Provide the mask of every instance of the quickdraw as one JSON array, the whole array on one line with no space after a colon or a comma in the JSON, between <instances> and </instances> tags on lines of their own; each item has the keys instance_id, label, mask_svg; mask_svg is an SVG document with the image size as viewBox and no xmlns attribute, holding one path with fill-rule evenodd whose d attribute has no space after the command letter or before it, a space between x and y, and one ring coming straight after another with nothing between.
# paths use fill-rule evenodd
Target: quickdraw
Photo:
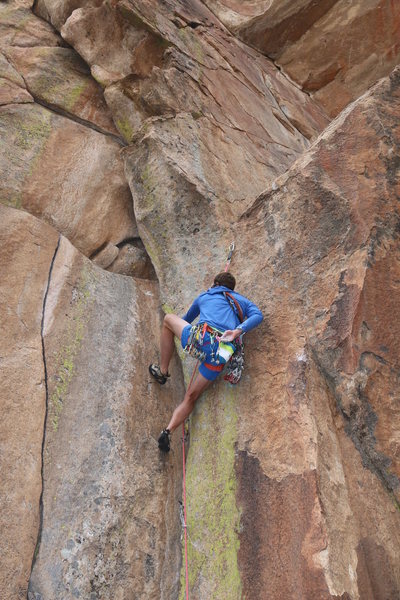
<instances>
[{"instance_id":1,"label":"quickdraw","mask_svg":"<svg viewBox=\"0 0 400 600\"><path fill-rule=\"evenodd\" d=\"M244 369L244 345L242 341L235 341L236 350L229 361L227 365L226 373L223 379L234 385L238 384L242 376Z\"/></svg>"},{"instance_id":2,"label":"quickdraw","mask_svg":"<svg viewBox=\"0 0 400 600\"><path fill-rule=\"evenodd\" d=\"M227 272L229 269L233 253L235 249L235 244L233 241L229 247L227 260L224 271Z\"/></svg>"},{"instance_id":3,"label":"quickdraw","mask_svg":"<svg viewBox=\"0 0 400 600\"><path fill-rule=\"evenodd\" d=\"M202 349L203 344L211 344L211 354L210 359L219 365L218 355L219 339L222 332L210 327L207 323L203 323L192 326L190 332L186 346L184 348L184 352L195 358L201 362L205 361L206 357L206 353ZM209 341L204 342L205 334L209 333Z\"/></svg>"},{"instance_id":4,"label":"quickdraw","mask_svg":"<svg viewBox=\"0 0 400 600\"><path fill-rule=\"evenodd\" d=\"M235 351L227 365L226 373L223 379L234 385L238 384L241 379L244 369L245 356L244 353L244 345L242 335L233 342L235 346ZM238 302L230 292L224 292L224 296L228 301L233 311L237 316L240 322L242 323L244 319L242 310Z\"/></svg>"}]
</instances>

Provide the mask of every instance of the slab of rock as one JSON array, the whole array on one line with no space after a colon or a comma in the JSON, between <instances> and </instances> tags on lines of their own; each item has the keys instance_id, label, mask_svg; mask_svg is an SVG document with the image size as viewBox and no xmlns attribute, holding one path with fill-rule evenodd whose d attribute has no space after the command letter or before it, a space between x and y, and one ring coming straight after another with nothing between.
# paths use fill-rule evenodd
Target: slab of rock
<instances>
[{"instance_id":1,"label":"slab of rock","mask_svg":"<svg viewBox=\"0 0 400 600\"><path fill-rule=\"evenodd\" d=\"M399 357L396 310L391 303L397 279L395 263L399 250L398 179L394 176L399 142L400 74L398 70L342 114L299 161L265 193L243 223L240 239L257 240L253 246L248 243L242 252L256 256L262 235L265 243L253 280L261 270L269 275L267 339L257 349L265 358L266 378L265 420L262 405L251 413L253 417L247 426L241 421L243 449L250 453L246 473L253 462L254 475L269 495L292 497L291 485L305 486L305 470L295 485L289 478L302 462L316 470L319 489L317 498L309 500L309 529L302 542L301 555L307 559L307 569L321 568L330 594L349 598L363 597L367 571L375 594L365 598L397 596L400 588L395 555L400 533L394 496L400 497L397 430L400 416L392 401L396 394L393 376ZM256 589L251 570L247 571L247 553L255 529L252 524L249 533L242 529L240 558L250 594ZM284 559L287 596L292 597L296 577L306 569L288 556ZM282 579L275 579L270 554L266 554L263 581L272 587L271 598L282 589ZM251 522L259 504L248 497L248 486L242 485L242 509ZM272 536L267 523L257 551L258 561ZM264 289L261 277L253 285L253 293L261 295ZM263 466L264 477L259 478L255 455ZM286 545L284 541L276 553L281 557ZM353 576L361 560L359 581ZM314 580L303 574L305 586ZM267 438L266 448L261 442L264 431ZM296 513L292 530L298 530ZM330 597L314 590L318 597ZM386 318L382 304L389 308Z\"/></svg>"},{"instance_id":2,"label":"slab of rock","mask_svg":"<svg viewBox=\"0 0 400 600\"><path fill-rule=\"evenodd\" d=\"M0 49L12 46L18 47L53 46L65 46L65 43L60 36L51 25L40 19L33 14L30 7L31 3L17 2L2 2L0 6Z\"/></svg>"},{"instance_id":3,"label":"slab of rock","mask_svg":"<svg viewBox=\"0 0 400 600\"><path fill-rule=\"evenodd\" d=\"M101 88L92 78L88 67L74 50L58 46L64 43L52 27L33 15L23 3L14 3L0 13L0 26L4 34L0 44L4 51L0 55L0 106L4 105L0 117L0 129L2 141L0 168L2 174L1 203L24 209L48 222L69 238L76 247L88 256L96 254L105 246L115 248L113 256L107 263L108 267L120 253L116 245L137 236L130 192L125 181L119 152L122 142L105 101ZM113 266L116 272L120 263L122 271L140 275L150 274L149 259L145 257L146 269L135 258L125 252L124 259ZM23 40L14 37L16 32L27 31L28 38ZM30 109L18 108L17 104L30 104ZM37 21L36 35L29 37Z\"/></svg>"},{"instance_id":4,"label":"slab of rock","mask_svg":"<svg viewBox=\"0 0 400 600\"><path fill-rule=\"evenodd\" d=\"M96 265L100 267L105 269L111 265L115 260L118 256L119 252L119 248L115 245L110 243L106 243L100 250L90 257Z\"/></svg>"},{"instance_id":5,"label":"slab of rock","mask_svg":"<svg viewBox=\"0 0 400 600\"><path fill-rule=\"evenodd\" d=\"M35 104L31 105L13 105L0 108L0 129L2 141L0 152L0 170L2 174L0 186L2 202L23 209L43 219L63 233L80 251L89 256L107 241L117 244L127 238L134 237L137 232L133 215L131 195L124 176L123 167L119 153L120 145L111 138Z\"/></svg>"},{"instance_id":6,"label":"slab of rock","mask_svg":"<svg viewBox=\"0 0 400 600\"><path fill-rule=\"evenodd\" d=\"M154 268L141 240L139 238L131 243L124 244L119 250L118 255L112 263L108 267L109 271L146 279L156 279Z\"/></svg>"},{"instance_id":7,"label":"slab of rock","mask_svg":"<svg viewBox=\"0 0 400 600\"><path fill-rule=\"evenodd\" d=\"M264 155L265 177L271 176L272 163L281 171L308 145L308 140L319 132L327 123L327 118L318 106L279 73L272 63L236 40L200 2L193 2L189 10L174 2L173 10L162 3L135 4L124 0L113 6L106 4L77 8L66 21L62 28L62 35L84 58L91 66L92 74L106 88L105 95L119 130L129 142L146 119L155 116L173 116L181 112L189 112L196 119L203 117L231 137L240 139L240 143L248 152L250 161ZM104 36L107 36L107 53L104 52ZM49 3L47 7L51 15L54 7ZM224 92L225 88L231 90L228 97Z\"/></svg>"},{"instance_id":8,"label":"slab of rock","mask_svg":"<svg viewBox=\"0 0 400 600\"><path fill-rule=\"evenodd\" d=\"M59 30L74 10L80 7L81 3L79 0L39 0L34 11L50 21L54 27ZM85 4L88 8L99 6L103 0L88 0Z\"/></svg>"},{"instance_id":9,"label":"slab of rock","mask_svg":"<svg viewBox=\"0 0 400 600\"><path fill-rule=\"evenodd\" d=\"M326 109L331 116L337 115L348 102L358 97L381 77L388 74L400 61L400 51L398 42L400 27L400 5L389 0L375 0L368 2L359 1L349 9L348 3L342 0L335 5L316 25L279 57L277 61L281 68L307 91L314 92L314 96ZM340 46L337 42L340 34Z\"/></svg>"},{"instance_id":10,"label":"slab of rock","mask_svg":"<svg viewBox=\"0 0 400 600\"><path fill-rule=\"evenodd\" d=\"M156 440L178 396L183 392L178 363L173 363L174 380L164 389L152 381L147 366L156 357L161 322L156 284L108 273L95 267L62 238L55 260L47 300L44 325L44 341L48 378L48 411L44 451L45 459L44 469L43 520L39 550L29 586L29 598L132 598L132 589L137 599L168 599L177 596L180 549L179 534L180 454L179 443L167 461L159 452Z\"/></svg>"},{"instance_id":11,"label":"slab of rock","mask_svg":"<svg viewBox=\"0 0 400 600\"><path fill-rule=\"evenodd\" d=\"M2 53L0 53L0 105L4 105L12 103L20 103L33 102L33 98L26 89L25 84L21 76L13 67Z\"/></svg>"},{"instance_id":12,"label":"slab of rock","mask_svg":"<svg viewBox=\"0 0 400 600\"><path fill-rule=\"evenodd\" d=\"M41 475L43 434L46 406L46 382L41 333L43 309L52 261L58 242L58 235L56 231L25 213L0 205L0 249L1 259L0 276L1 395L0 454L1 477L0 492L0 548L2 556L0 574L1 597L5 600L25 599L40 520L39 503L42 487Z\"/></svg>"},{"instance_id":13,"label":"slab of rock","mask_svg":"<svg viewBox=\"0 0 400 600\"><path fill-rule=\"evenodd\" d=\"M205 3L231 31L235 32L240 37L272 58L279 56L285 49L298 40L323 16L336 4L339 0L323 0L317 3L312 0L256 0L250 3L243 3L236 0L205 0Z\"/></svg>"},{"instance_id":14,"label":"slab of rock","mask_svg":"<svg viewBox=\"0 0 400 600\"><path fill-rule=\"evenodd\" d=\"M324 0L317 2L310 0L274 0L266 2L262 0L244 4L233 0L206 0L206 4L214 11L225 25L242 39L275 60L285 73L315 97L331 116L335 116L351 101L358 97L381 77L387 75L400 61L399 37L400 25L400 5L390 0L357 0L350 3L346 0Z\"/></svg>"},{"instance_id":15,"label":"slab of rock","mask_svg":"<svg viewBox=\"0 0 400 600\"><path fill-rule=\"evenodd\" d=\"M28 89L37 102L72 116L86 123L95 125L100 131L118 135L109 110L105 102L101 87L92 78L88 67L74 50L67 48L41 46L33 48L10 48L6 51L8 58L23 78Z\"/></svg>"},{"instance_id":16,"label":"slab of rock","mask_svg":"<svg viewBox=\"0 0 400 600\"><path fill-rule=\"evenodd\" d=\"M105 86L132 73L143 75L150 70L155 62L161 61L165 47L162 43L154 44L149 43L155 36L143 28L139 22L139 27L132 26L111 4L104 2L98 7L85 6L75 10L61 30L64 38L69 41L92 67L92 73L97 80ZM137 56L138 52L142 52L140 64ZM148 65L147 69L143 66L146 62Z\"/></svg>"},{"instance_id":17,"label":"slab of rock","mask_svg":"<svg viewBox=\"0 0 400 600\"><path fill-rule=\"evenodd\" d=\"M108 273L96 267L52 228L22 211L0 205L2 267L1 288L2 313L7 319L2 325L2 396L1 455L2 477L1 547L3 556L0 580L3 600L27 599L27 586L33 560L28 598L131 598L133 588L137 598L177 598L180 557L179 501L181 493L179 435L167 462L159 453L156 440L178 397L183 393L180 369L176 358L172 366L174 377L164 389L150 380L147 366L157 355L161 317L156 284Z\"/></svg>"}]
</instances>

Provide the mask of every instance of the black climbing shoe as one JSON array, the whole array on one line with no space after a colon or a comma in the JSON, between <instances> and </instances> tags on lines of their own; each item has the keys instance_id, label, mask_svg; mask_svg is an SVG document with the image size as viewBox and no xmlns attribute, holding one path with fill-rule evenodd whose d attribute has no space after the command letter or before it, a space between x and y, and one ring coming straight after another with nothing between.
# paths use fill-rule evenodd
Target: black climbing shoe
<instances>
[{"instance_id":1,"label":"black climbing shoe","mask_svg":"<svg viewBox=\"0 0 400 600\"><path fill-rule=\"evenodd\" d=\"M161 372L159 365L152 363L149 367L149 371L150 373L157 381L159 383L162 385L165 384L170 375L169 373L165 374Z\"/></svg>"},{"instance_id":2,"label":"black climbing shoe","mask_svg":"<svg viewBox=\"0 0 400 600\"><path fill-rule=\"evenodd\" d=\"M158 443L159 449L163 452L169 452L170 450L170 431L167 429L163 429L158 439Z\"/></svg>"}]
</instances>

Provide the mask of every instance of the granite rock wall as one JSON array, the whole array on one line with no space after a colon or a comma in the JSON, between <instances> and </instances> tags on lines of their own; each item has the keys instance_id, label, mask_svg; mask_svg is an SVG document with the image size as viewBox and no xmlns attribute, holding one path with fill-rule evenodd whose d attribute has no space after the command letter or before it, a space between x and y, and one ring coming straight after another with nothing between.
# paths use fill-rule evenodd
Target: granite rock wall
<instances>
[{"instance_id":1,"label":"granite rock wall","mask_svg":"<svg viewBox=\"0 0 400 600\"><path fill-rule=\"evenodd\" d=\"M0 6L0 185L2 385L1 466L1 551L0 588L6 600L130 599L184 598L180 512L181 488L181 433L173 434L171 454L159 455L156 439L182 395L195 363L178 352L171 366L172 377L162 389L148 376L148 364L157 358L162 311L182 313L224 265L229 244L236 240L232 268L240 291L257 302L265 315L262 325L246 337L246 371L237 388L218 380L197 403L188 428L187 478L190 594L195 599L392 600L400 595L398 346L399 216L399 151L400 79L396 47L396 6L387 2L263 2L244 3L189 0L160 2L52 0L16 0ZM340 71L331 70L332 59L340 62ZM366 91L383 74L385 78Z\"/></svg>"}]
</instances>

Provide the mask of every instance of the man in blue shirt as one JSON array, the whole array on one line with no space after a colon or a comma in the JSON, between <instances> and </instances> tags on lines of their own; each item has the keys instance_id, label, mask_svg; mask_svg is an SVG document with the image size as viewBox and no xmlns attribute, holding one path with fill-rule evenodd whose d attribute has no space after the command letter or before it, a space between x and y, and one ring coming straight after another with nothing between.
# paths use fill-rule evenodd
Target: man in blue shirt
<instances>
[{"instance_id":1,"label":"man in blue shirt","mask_svg":"<svg viewBox=\"0 0 400 600\"><path fill-rule=\"evenodd\" d=\"M164 384L169 376L168 369L174 349L174 336L180 337L183 349L200 359L199 372L187 391L183 400L175 410L167 427L162 431L158 441L160 450L168 452L170 448L170 435L191 413L197 400L201 394L218 376L235 351L234 340L260 324L263 318L262 314L258 307L248 299L234 291L236 280L230 272L222 272L215 277L213 286L197 297L183 318L173 314L167 314L164 319L161 335L161 365L151 364L149 368L150 373L160 384ZM197 316L199 319L196 326L190 325Z\"/></svg>"}]
</instances>

